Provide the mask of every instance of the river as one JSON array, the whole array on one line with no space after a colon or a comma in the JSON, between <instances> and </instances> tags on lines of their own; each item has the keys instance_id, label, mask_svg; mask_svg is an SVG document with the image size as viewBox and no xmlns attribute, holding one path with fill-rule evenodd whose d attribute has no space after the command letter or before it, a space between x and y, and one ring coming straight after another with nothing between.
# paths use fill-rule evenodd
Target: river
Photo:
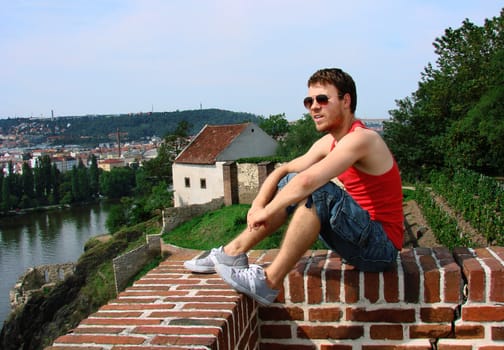
<instances>
[{"instance_id":1,"label":"river","mask_svg":"<svg viewBox=\"0 0 504 350\"><path fill-rule=\"evenodd\" d=\"M107 233L105 222L111 205L102 201L102 203L43 212L37 212L9 217L0 218L0 328L10 312L9 292L19 278L28 268L39 265L72 262L76 262L82 253L85 243L92 237L100 234Z\"/></svg>"}]
</instances>

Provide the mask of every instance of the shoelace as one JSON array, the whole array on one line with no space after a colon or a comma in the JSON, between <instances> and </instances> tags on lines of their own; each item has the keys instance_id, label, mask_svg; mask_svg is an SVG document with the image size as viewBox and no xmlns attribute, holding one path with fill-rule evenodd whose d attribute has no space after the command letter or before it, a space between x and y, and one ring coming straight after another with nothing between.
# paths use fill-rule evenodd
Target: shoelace
<instances>
[{"instance_id":1,"label":"shoelace","mask_svg":"<svg viewBox=\"0 0 504 350\"><path fill-rule=\"evenodd\" d=\"M248 267L250 268L244 269L237 269L233 270L236 279L248 283L248 288L254 293L256 293L256 287L255 280L258 278L262 279L263 278L263 274L262 269L260 266L252 266L252 265Z\"/></svg>"}]
</instances>

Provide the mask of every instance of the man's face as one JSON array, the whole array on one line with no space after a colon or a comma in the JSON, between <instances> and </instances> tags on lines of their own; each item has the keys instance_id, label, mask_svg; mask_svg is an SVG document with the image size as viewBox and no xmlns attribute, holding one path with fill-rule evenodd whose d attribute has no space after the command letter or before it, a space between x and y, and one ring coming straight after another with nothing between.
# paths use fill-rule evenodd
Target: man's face
<instances>
[{"instance_id":1,"label":"man's face","mask_svg":"<svg viewBox=\"0 0 504 350\"><path fill-rule=\"evenodd\" d=\"M308 103L307 107L318 131L330 131L340 126L343 121L343 118L345 110L345 99L343 99L339 96L339 92L335 86L328 84L322 84L318 83L310 86L308 89L308 101L311 102L311 107Z\"/></svg>"}]
</instances>

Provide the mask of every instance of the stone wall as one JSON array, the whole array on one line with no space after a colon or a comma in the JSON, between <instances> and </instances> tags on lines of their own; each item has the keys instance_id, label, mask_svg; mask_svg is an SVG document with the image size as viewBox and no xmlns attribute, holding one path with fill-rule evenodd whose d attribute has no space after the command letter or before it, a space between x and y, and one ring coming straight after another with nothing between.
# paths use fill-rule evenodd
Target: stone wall
<instances>
[{"instance_id":1,"label":"stone wall","mask_svg":"<svg viewBox=\"0 0 504 350\"><path fill-rule=\"evenodd\" d=\"M188 206L180 207L174 207L166 208L163 212L163 228L162 232L168 232L170 231L179 225L193 218L203 214L207 212L216 210L222 207L224 203L223 198L219 198L211 201L211 202L203 204L197 204Z\"/></svg>"},{"instance_id":2,"label":"stone wall","mask_svg":"<svg viewBox=\"0 0 504 350\"><path fill-rule=\"evenodd\" d=\"M147 242L144 244L128 252L113 259L113 266L116 290L117 293L123 290L135 275L151 260L155 257L161 255L161 243L160 245L161 235L148 235L146 238Z\"/></svg>"},{"instance_id":3,"label":"stone wall","mask_svg":"<svg viewBox=\"0 0 504 350\"><path fill-rule=\"evenodd\" d=\"M13 309L24 304L34 292L42 291L45 288L52 288L57 282L62 281L68 276L73 274L75 269L75 263L64 263L60 264L41 265L29 269L20 277L13 288L10 292L10 302Z\"/></svg>"}]
</instances>

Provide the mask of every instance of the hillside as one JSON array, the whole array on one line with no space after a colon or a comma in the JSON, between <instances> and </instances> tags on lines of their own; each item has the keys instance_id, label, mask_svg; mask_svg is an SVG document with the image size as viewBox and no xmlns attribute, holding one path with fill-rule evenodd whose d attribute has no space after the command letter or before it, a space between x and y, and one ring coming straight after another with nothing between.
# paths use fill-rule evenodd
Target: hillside
<instances>
[{"instance_id":1,"label":"hillside","mask_svg":"<svg viewBox=\"0 0 504 350\"><path fill-rule=\"evenodd\" d=\"M41 143L46 142L54 144L71 144L92 145L100 143L115 141L117 132L119 129L122 141L138 140L155 136L163 137L167 134L175 132L180 122L186 122L189 127L188 134L195 134L206 124L230 124L250 121L257 122L259 117L249 113L228 111L217 109L194 110L167 112L153 112L133 114L107 115L65 116L41 119L27 118L16 118L0 119L0 134L31 139L35 142Z\"/></svg>"}]
</instances>

